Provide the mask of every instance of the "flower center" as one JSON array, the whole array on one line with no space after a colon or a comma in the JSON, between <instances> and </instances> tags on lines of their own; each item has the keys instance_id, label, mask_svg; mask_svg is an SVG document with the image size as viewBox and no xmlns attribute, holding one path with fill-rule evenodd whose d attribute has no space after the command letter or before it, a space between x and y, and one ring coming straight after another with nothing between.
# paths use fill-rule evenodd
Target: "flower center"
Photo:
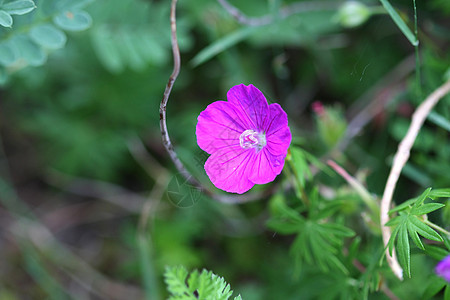
<instances>
[{"instance_id":1,"label":"flower center","mask_svg":"<svg viewBox=\"0 0 450 300\"><path fill-rule=\"evenodd\" d=\"M240 144L241 148L246 149L253 148L257 148L257 151L260 151L266 144L266 137L264 132L257 132L253 130L246 130L239 136Z\"/></svg>"}]
</instances>

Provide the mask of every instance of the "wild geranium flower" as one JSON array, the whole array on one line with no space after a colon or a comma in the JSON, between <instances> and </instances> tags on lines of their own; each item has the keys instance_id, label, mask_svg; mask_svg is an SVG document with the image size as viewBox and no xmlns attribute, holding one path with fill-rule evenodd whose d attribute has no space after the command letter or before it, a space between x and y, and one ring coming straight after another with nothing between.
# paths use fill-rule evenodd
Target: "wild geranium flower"
<instances>
[{"instance_id":1,"label":"wild geranium flower","mask_svg":"<svg viewBox=\"0 0 450 300\"><path fill-rule=\"evenodd\" d=\"M438 263L435 269L436 274L443 278L448 282L450 282L450 255L446 257Z\"/></svg>"},{"instance_id":2,"label":"wild geranium flower","mask_svg":"<svg viewBox=\"0 0 450 300\"><path fill-rule=\"evenodd\" d=\"M197 142L200 148L212 155L207 159L204 168L212 183L217 187L228 192L243 194L256 184L263 184L273 181L283 168L284 162L291 139L291 135L286 114L279 104L274 103L269 105L262 92L252 85L241 84L231 88L227 94L228 101L217 101L212 103L199 115L196 130Z\"/></svg>"}]
</instances>

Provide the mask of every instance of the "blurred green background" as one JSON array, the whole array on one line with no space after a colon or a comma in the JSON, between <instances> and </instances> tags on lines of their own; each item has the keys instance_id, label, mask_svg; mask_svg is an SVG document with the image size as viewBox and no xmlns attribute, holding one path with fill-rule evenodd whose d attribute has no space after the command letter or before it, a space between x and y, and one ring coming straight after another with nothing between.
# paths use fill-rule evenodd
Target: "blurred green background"
<instances>
[{"instance_id":1,"label":"blurred green background","mask_svg":"<svg viewBox=\"0 0 450 300\"><path fill-rule=\"evenodd\" d=\"M0 241L0 300L27 299L160 299L167 297L162 276L165 266L184 265L187 269L206 268L222 276L246 299L332 299L320 294L340 284L340 278L325 276L308 265L298 275L289 252L293 237L276 234L265 226L270 215L268 196L239 206L222 204L185 185L162 146L159 125L159 104L172 69L169 14L171 1L117 0L68 1L62 0L35 0L36 9L14 16L11 27L0 27ZM272 16L270 24L263 26L240 25L218 2L210 0L179 0L177 20L182 66L168 105L168 128L178 154L195 177L213 189L202 167L207 157L196 145L195 128L198 114L211 102L225 99L227 90L237 83L254 84L265 94L269 102L277 102L287 111L294 142L317 158L332 157L363 182L371 193L381 195L396 147L405 134L414 108L450 75L450 2L446 0L417 1L420 54L421 85L417 83L414 49L378 1L360 1L362 11L344 12L341 1L299 1L261 0L229 1L249 17ZM446 96L436 108L422 129L396 191L396 200L400 202L418 194L430 185L434 188L448 187L450 182L450 98ZM332 196L344 199L341 215L357 219L359 207L353 199L357 196L339 176L328 170L309 179L310 184L326 187ZM414 278L391 288L400 297L417 297L417 282L426 282L434 262L419 256L413 263ZM412 1L392 0L392 4L411 29L414 25ZM315 101L321 101L329 111L331 120L321 120L310 106ZM362 233L364 251L371 253L382 240ZM282 18L277 12L294 3L304 10ZM448 224L450 209L436 220ZM355 130L356 135L343 136L345 128ZM372 299L387 299L383 293L375 292ZM286 179L280 175L276 182L283 184ZM3 6L14 1L0 1Z\"/></svg>"}]
</instances>

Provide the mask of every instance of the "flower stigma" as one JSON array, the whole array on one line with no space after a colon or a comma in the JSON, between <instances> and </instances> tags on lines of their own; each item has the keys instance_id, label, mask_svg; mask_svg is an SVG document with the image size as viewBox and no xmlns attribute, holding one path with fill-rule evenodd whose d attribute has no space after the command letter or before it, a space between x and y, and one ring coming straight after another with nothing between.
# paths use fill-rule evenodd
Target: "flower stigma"
<instances>
[{"instance_id":1,"label":"flower stigma","mask_svg":"<svg viewBox=\"0 0 450 300\"><path fill-rule=\"evenodd\" d=\"M258 152L267 144L266 137L264 132L257 132L253 130L246 130L239 136L240 144L241 148L246 149L253 148L257 148L257 152Z\"/></svg>"}]
</instances>

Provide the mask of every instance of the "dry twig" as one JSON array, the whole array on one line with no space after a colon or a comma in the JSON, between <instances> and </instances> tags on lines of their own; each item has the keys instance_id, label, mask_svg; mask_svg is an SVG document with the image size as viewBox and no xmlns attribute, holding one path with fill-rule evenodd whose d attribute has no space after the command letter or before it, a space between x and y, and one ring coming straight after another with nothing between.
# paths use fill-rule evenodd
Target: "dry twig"
<instances>
[{"instance_id":1,"label":"dry twig","mask_svg":"<svg viewBox=\"0 0 450 300\"><path fill-rule=\"evenodd\" d=\"M399 145L397 152L394 157L393 164L384 191L381 204L380 219L383 241L386 248L386 255L389 266L397 277L401 280L403 279L403 271L395 255L394 251L392 256L391 256L387 247L391 234L390 227L384 226L389 220L389 214L388 214L396 184L403 168L409 158L411 149L422 125L427 116L440 99L450 92L450 80L449 80L428 96L416 110L412 117L412 121L407 133Z\"/></svg>"},{"instance_id":2,"label":"dry twig","mask_svg":"<svg viewBox=\"0 0 450 300\"><path fill-rule=\"evenodd\" d=\"M217 0L227 12L241 24L249 26L253 26L257 27L271 24L276 19L285 19L290 16L295 14L312 11L334 10L338 8L343 2L325 1L310 1L293 3L280 9L278 13L277 17L275 17L271 14L258 17L248 17L237 8L232 5L226 0Z\"/></svg>"}]
</instances>

